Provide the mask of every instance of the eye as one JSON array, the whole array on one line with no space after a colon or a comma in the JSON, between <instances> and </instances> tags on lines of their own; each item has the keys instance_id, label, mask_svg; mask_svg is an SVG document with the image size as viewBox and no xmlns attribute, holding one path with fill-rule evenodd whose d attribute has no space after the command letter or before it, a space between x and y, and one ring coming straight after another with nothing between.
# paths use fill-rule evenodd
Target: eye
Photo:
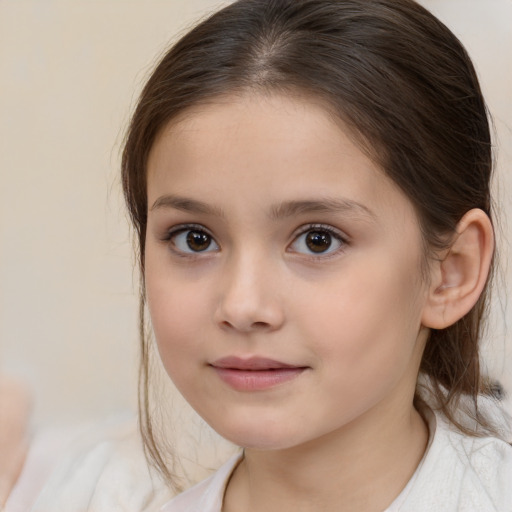
<instances>
[{"instance_id":1,"label":"eye","mask_svg":"<svg viewBox=\"0 0 512 512\"><path fill-rule=\"evenodd\" d=\"M205 252L210 252L220 250L218 245L210 234L204 230L199 228L179 228L169 234L168 239L170 242L173 250L180 253L188 253L186 254Z\"/></svg>"},{"instance_id":2,"label":"eye","mask_svg":"<svg viewBox=\"0 0 512 512\"><path fill-rule=\"evenodd\" d=\"M290 246L293 252L312 255L324 255L334 253L341 249L346 243L342 235L330 227L318 226L310 226L309 228L298 235Z\"/></svg>"}]
</instances>

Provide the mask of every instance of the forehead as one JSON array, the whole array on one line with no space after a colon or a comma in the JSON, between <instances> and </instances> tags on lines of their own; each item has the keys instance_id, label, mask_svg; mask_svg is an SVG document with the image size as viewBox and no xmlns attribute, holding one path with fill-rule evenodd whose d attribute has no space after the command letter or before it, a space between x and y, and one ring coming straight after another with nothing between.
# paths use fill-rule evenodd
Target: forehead
<instances>
[{"instance_id":1,"label":"forehead","mask_svg":"<svg viewBox=\"0 0 512 512\"><path fill-rule=\"evenodd\" d=\"M327 138L332 142L342 143L345 135L352 136L341 121L337 123L328 106L316 98L293 93L289 95L247 93L217 97L210 101L186 109L164 127L157 138L150 153L150 170L151 168L151 157L158 150L158 146L168 145L170 152L173 146L184 152L191 150L194 155L198 157L207 152L210 157L217 155L226 158L235 154L238 144L241 150L239 155L248 162L258 152L258 160L266 157L271 158L277 153L281 156L297 154L297 148L316 147L321 151L321 142ZM265 144L265 153L260 153L258 144ZM200 140L201 144L194 144Z\"/></svg>"},{"instance_id":2,"label":"forehead","mask_svg":"<svg viewBox=\"0 0 512 512\"><path fill-rule=\"evenodd\" d=\"M258 202L261 206L288 201L322 197L336 198L357 202L377 210L388 209L402 219L411 213L415 218L412 206L406 197L373 161L358 146L349 130L339 120L335 120L325 105L305 98L290 96L248 94L243 96L226 97L188 110L164 128L153 145L148 162L148 194L149 206L163 194L175 194L213 203L224 209L237 204L242 206Z\"/></svg>"}]
</instances>

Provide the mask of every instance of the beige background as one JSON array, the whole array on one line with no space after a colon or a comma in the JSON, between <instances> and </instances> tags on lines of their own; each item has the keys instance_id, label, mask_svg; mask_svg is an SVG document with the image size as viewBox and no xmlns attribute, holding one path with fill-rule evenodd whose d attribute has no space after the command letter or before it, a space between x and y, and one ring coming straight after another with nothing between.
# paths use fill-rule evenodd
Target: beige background
<instances>
[{"instance_id":1,"label":"beige background","mask_svg":"<svg viewBox=\"0 0 512 512\"><path fill-rule=\"evenodd\" d=\"M155 60L174 36L203 14L222 3L210 0L30 0L0 0L0 369L23 377L32 388L36 400L35 421L44 424L66 420L80 420L134 407L137 357L137 323L136 275L133 271L131 243L118 180L118 157L124 128L138 91ZM496 123L499 161L498 193L501 204L502 232L510 242L512 210L512 0L424 0L463 40L474 59ZM512 392L512 344L505 325L512 325L512 309L506 302L506 290L512 290L512 273L503 265L501 299L495 303L493 327L485 360L493 373ZM502 262L508 260L508 247L502 247Z\"/></svg>"}]
</instances>

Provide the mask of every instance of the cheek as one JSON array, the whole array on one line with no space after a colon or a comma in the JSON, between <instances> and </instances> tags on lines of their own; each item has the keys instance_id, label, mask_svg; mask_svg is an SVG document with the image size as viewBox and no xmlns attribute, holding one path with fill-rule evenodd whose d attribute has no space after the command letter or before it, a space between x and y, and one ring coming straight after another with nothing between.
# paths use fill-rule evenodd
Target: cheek
<instances>
[{"instance_id":1,"label":"cheek","mask_svg":"<svg viewBox=\"0 0 512 512\"><path fill-rule=\"evenodd\" d=\"M154 333L160 355L165 368L172 378L184 370L184 364L195 354L200 353L201 341L205 328L207 306L206 305L207 299L204 286L195 286L189 282L185 285L178 276L166 271L164 267L148 258L146 265L146 297Z\"/></svg>"},{"instance_id":2,"label":"cheek","mask_svg":"<svg viewBox=\"0 0 512 512\"><path fill-rule=\"evenodd\" d=\"M334 364L338 369L338 376L346 376L347 380L363 385L387 378L393 373L407 366L415 347L420 325L421 309L421 285L416 285L401 271L392 271L381 262L372 267L370 263L352 271L349 278L335 284L323 294L316 293L324 298L313 305L309 304L308 308L309 314L303 317L310 339L315 340L315 352L321 355L322 364Z\"/></svg>"}]
</instances>

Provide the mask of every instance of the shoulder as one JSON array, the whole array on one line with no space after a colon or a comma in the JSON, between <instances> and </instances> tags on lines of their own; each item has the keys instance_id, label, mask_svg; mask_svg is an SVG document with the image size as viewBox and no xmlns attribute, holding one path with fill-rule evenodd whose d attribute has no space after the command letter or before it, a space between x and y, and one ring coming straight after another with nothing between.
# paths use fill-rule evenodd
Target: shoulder
<instances>
[{"instance_id":1,"label":"shoulder","mask_svg":"<svg viewBox=\"0 0 512 512\"><path fill-rule=\"evenodd\" d=\"M36 437L18 485L8 503L7 512L29 511L34 512L63 512L71 510L78 512L136 511L155 510L172 496L171 492L159 478L148 469L134 419L117 419L97 425L72 429L49 430Z\"/></svg>"},{"instance_id":2,"label":"shoulder","mask_svg":"<svg viewBox=\"0 0 512 512\"><path fill-rule=\"evenodd\" d=\"M462 434L453 427L440 415L430 417L429 427L434 430L428 450L417 472L413 488L409 490L404 510L445 512L512 512L512 447L501 439L490 437L473 437Z\"/></svg>"},{"instance_id":3,"label":"shoulder","mask_svg":"<svg viewBox=\"0 0 512 512\"><path fill-rule=\"evenodd\" d=\"M211 476L176 497L162 507L159 512L220 512L222 507L222 502L226 485L234 470L242 458L242 453L238 453L230 458L226 463Z\"/></svg>"},{"instance_id":4,"label":"shoulder","mask_svg":"<svg viewBox=\"0 0 512 512\"><path fill-rule=\"evenodd\" d=\"M447 438L457 460L455 465L461 474L461 483L460 490L462 503L486 503L486 510L507 511L512 512L512 446L502 440L491 437L484 437L478 438L466 436L462 434L450 432Z\"/></svg>"}]
</instances>

